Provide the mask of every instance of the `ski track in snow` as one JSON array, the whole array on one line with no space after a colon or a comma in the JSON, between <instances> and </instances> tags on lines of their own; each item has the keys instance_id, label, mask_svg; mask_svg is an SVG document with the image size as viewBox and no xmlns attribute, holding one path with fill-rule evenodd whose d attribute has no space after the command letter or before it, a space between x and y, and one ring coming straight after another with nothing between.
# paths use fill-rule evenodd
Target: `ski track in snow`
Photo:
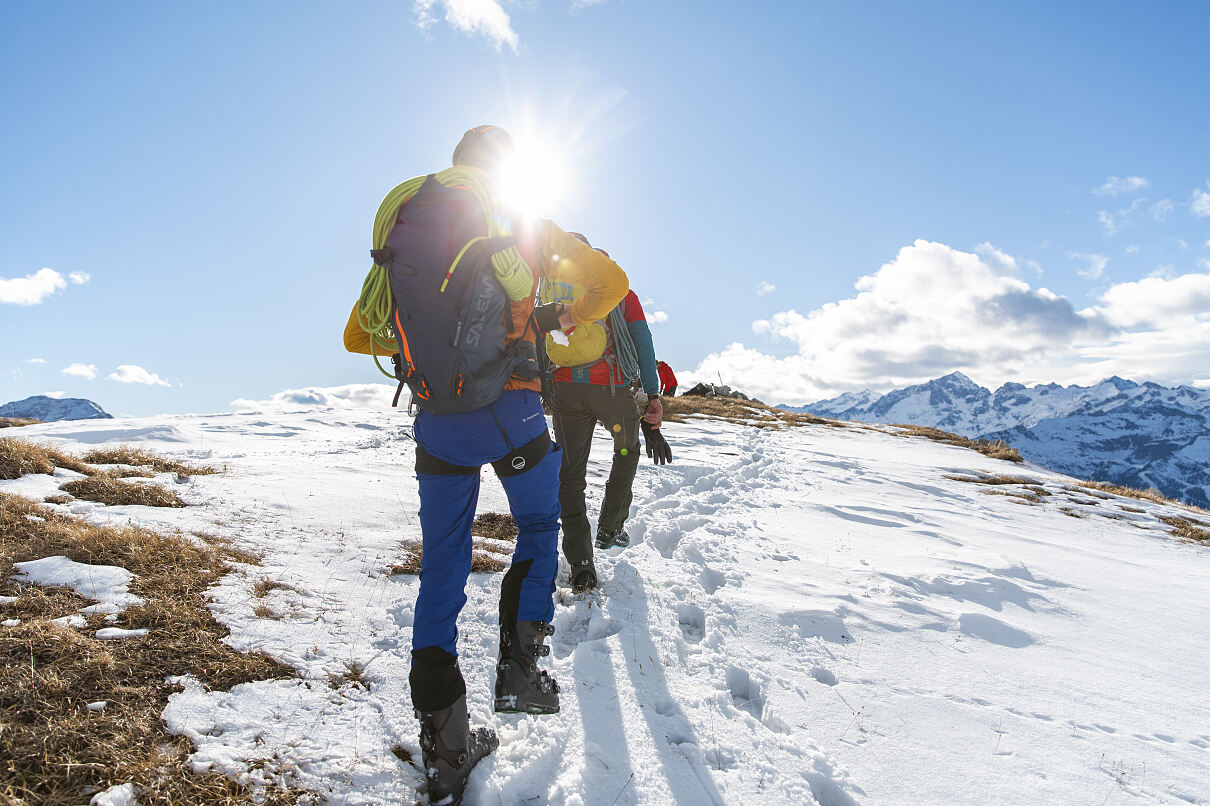
<instances>
[{"instance_id":1,"label":"ski track in snow","mask_svg":"<svg viewBox=\"0 0 1210 806\"><path fill-rule=\"evenodd\" d=\"M500 575L472 575L460 624L460 652L473 724L494 724L502 744L472 775L467 804L821 804L1210 803L1210 710L1204 698L1204 661L1210 648L1210 552L1167 536L1154 504L1066 491L1069 480L1038 468L1006 465L965 450L856 429L811 428L774 432L699 420L666 426L675 464L657 468L644 458L635 486L630 548L596 554L602 591L575 597L561 568L549 668L562 684L563 713L545 717L494 715L490 709ZM321 411L286 414L189 416L27 426L21 434L61 441L66 447L125 442L230 468L175 487L194 507L165 511L74 502L59 508L97 522L124 521L228 536L264 556L259 566L243 566L212 590L212 607L238 649L260 649L299 669L299 679L259 682L213 693L186 679L163 717L198 745L191 763L254 782L276 779L322 793L333 804L409 803L422 796L422 772L393 753L420 755L407 684L416 577L387 576L403 541L420 538L408 418L399 411ZM945 475L976 476L983 471L1032 476L1054 494L1035 507ZM590 515L602 495L612 442L600 432L589 467ZM65 479L42 476L0 483L0 490L42 498ZM479 511L508 511L504 494L491 471L485 469ZM252 586L261 578L285 585L257 599ZM354 667L368 685L341 680Z\"/></svg>"}]
</instances>

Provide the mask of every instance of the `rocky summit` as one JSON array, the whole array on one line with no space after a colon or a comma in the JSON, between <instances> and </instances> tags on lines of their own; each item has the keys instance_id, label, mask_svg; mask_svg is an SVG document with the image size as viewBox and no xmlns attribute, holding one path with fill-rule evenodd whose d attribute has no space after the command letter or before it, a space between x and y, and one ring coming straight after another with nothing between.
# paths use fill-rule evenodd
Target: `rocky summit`
<instances>
[{"instance_id":1,"label":"rocky summit","mask_svg":"<svg viewBox=\"0 0 1210 806\"><path fill-rule=\"evenodd\" d=\"M97 404L89 400L80 398L54 398L42 395L38 395L0 405L0 416L4 417L36 419L45 422L68 420L97 419L112 419L111 415L107 413Z\"/></svg>"}]
</instances>

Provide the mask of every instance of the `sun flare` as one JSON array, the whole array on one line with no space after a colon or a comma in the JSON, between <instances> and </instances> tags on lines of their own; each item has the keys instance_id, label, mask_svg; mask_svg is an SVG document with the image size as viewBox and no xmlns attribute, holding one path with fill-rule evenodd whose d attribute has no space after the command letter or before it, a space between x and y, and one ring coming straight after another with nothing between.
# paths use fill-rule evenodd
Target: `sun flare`
<instances>
[{"instance_id":1,"label":"sun flare","mask_svg":"<svg viewBox=\"0 0 1210 806\"><path fill-rule=\"evenodd\" d=\"M518 140L515 153L501 168L498 174L498 189L502 202L516 212L527 217L548 217L554 215L556 206L562 201L566 186L567 166L564 157L556 147L530 139Z\"/></svg>"}]
</instances>

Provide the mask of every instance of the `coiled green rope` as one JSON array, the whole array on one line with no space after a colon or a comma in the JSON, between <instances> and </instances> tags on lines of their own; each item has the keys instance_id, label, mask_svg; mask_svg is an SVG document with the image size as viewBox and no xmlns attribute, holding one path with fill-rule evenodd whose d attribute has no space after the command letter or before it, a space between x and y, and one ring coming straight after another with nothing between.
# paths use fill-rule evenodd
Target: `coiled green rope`
<instances>
[{"instance_id":1,"label":"coiled green rope","mask_svg":"<svg viewBox=\"0 0 1210 806\"><path fill-rule=\"evenodd\" d=\"M379 349L386 355L399 352L399 347L390 328L394 304L387 269L375 262L366 276L357 306L357 322L370 337L371 354L378 369L388 377L395 378L394 374L385 370L378 361ZM488 175L482 170L468 166L455 166L435 174L436 178L443 186L465 189L473 195L481 208L489 237L511 236L511 222L507 216L501 214L491 191ZM524 299L533 292L533 279L531 270L515 246L493 254L491 258L494 273L511 300ZM384 248L397 221L399 208L413 197L428 178L421 175L399 184L386 195L376 215L373 230L372 248L376 250Z\"/></svg>"}]
</instances>

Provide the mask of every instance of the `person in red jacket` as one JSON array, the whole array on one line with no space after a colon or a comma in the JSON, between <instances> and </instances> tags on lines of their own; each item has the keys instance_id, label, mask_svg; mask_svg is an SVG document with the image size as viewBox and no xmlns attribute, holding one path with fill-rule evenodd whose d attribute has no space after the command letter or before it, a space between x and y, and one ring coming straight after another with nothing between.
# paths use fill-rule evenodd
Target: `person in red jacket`
<instances>
[{"instance_id":1,"label":"person in red jacket","mask_svg":"<svg viewBox=\"0 0 1210 806\"><path fill-rule=\"evenodd\" d=\"M657 369L661 390L662 397L674 397L678 384L677 379L670 366L664 361L657 362Z\"/></svg>"}]
</instances>

